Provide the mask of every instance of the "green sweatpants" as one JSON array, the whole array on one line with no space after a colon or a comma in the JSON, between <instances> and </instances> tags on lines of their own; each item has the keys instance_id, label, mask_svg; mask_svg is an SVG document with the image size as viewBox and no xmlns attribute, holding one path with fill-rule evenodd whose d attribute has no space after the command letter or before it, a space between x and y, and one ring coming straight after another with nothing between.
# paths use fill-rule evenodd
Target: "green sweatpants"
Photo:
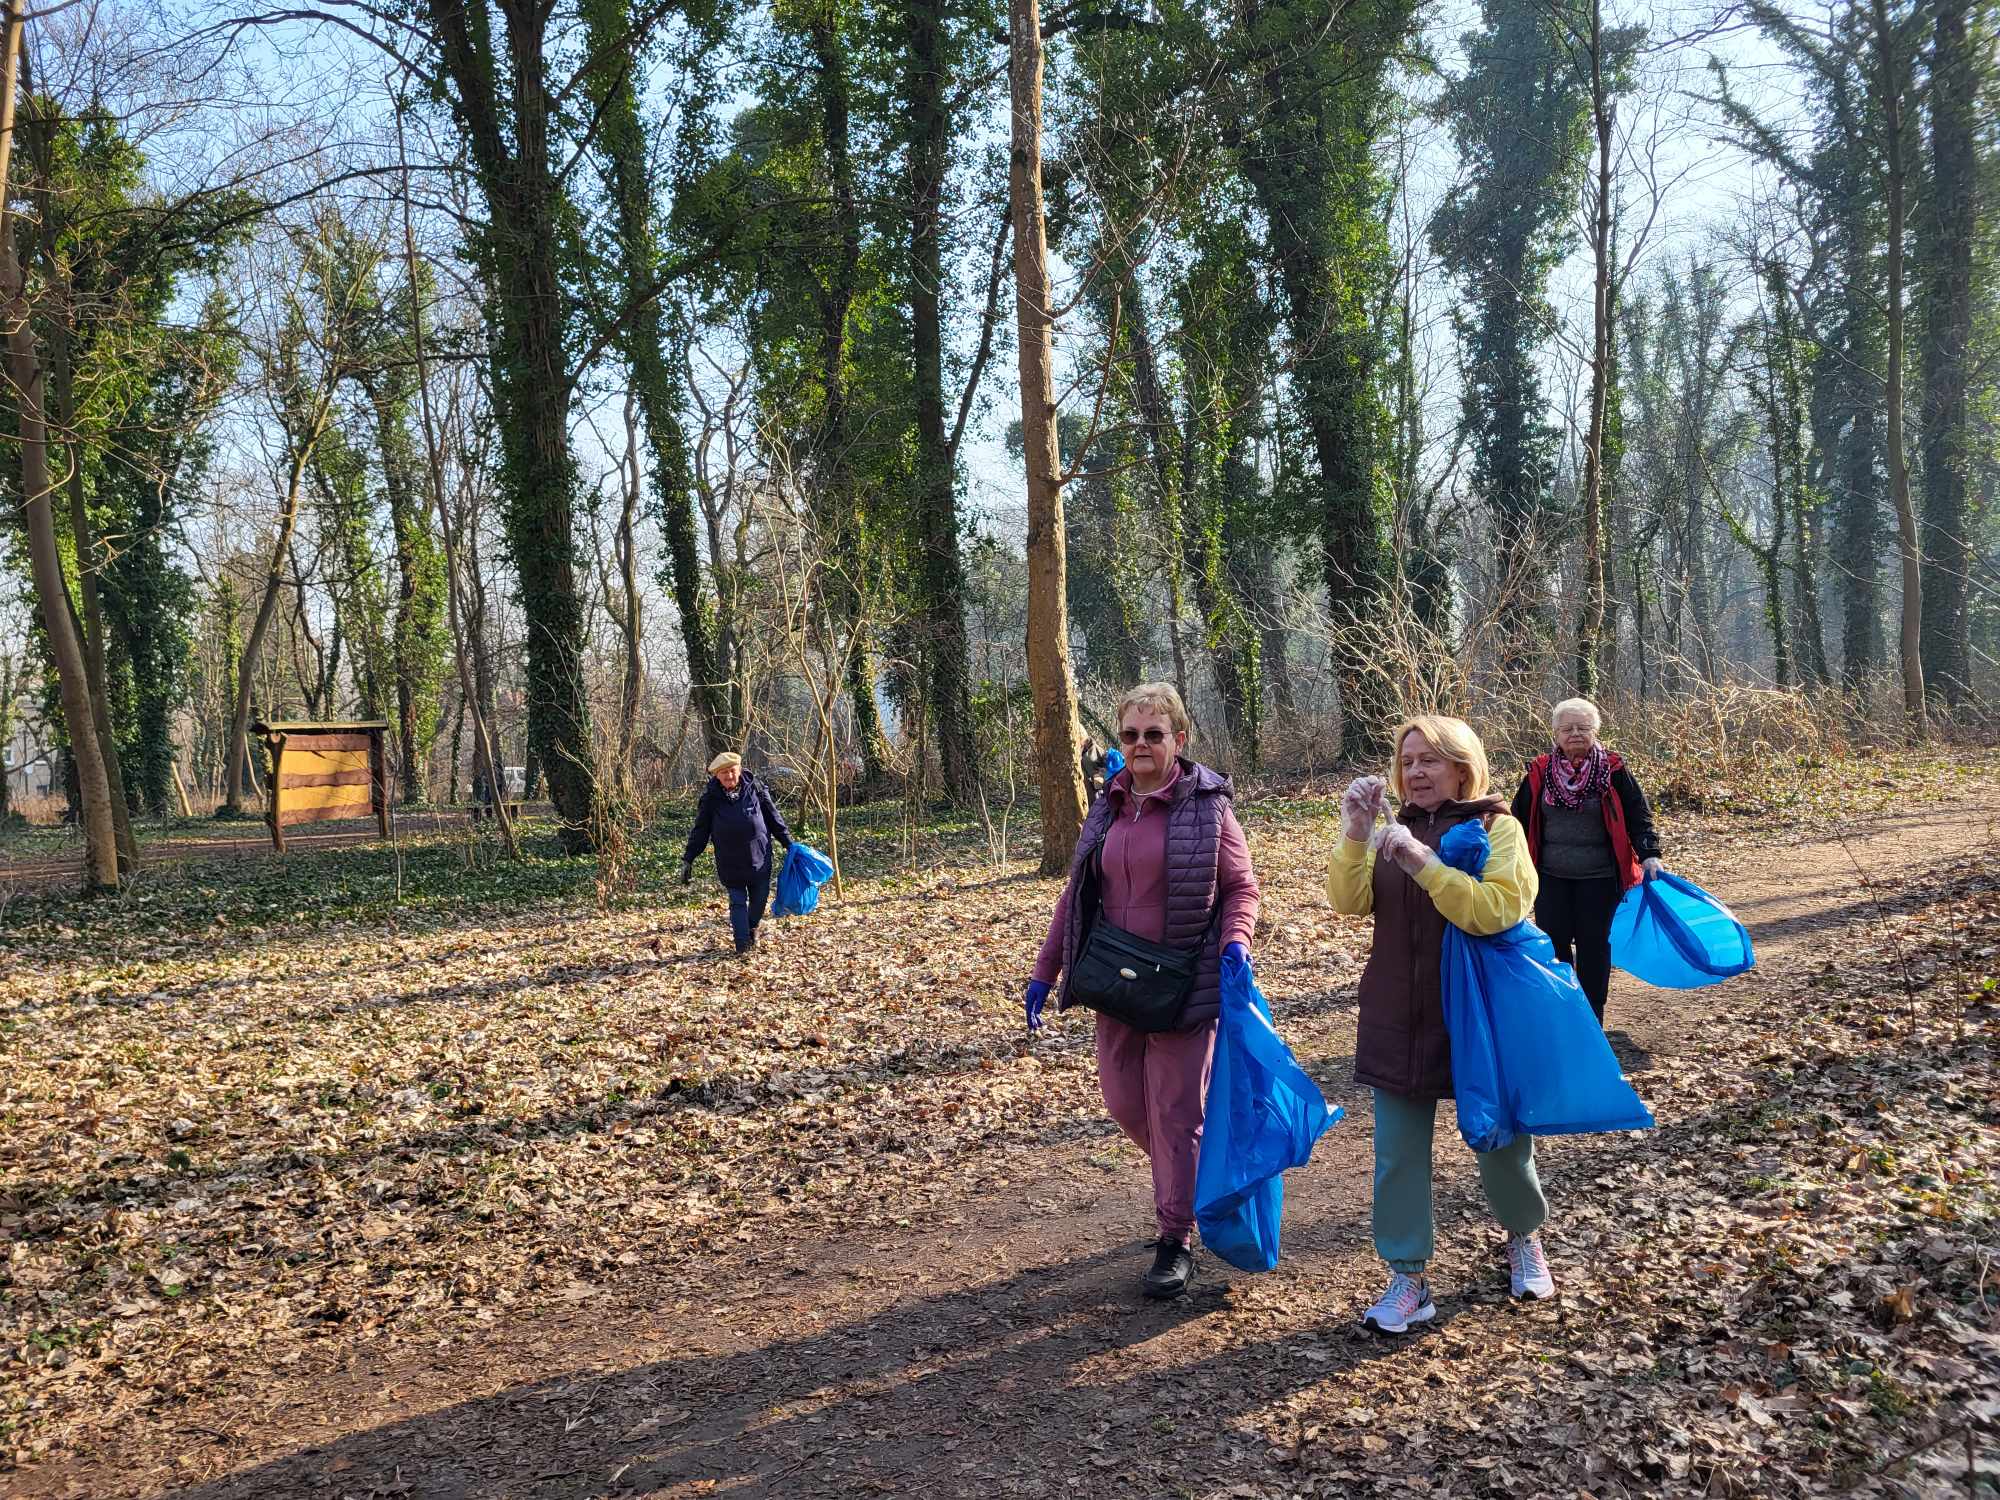
<instances>
[{"instance_id":1,"label":"green sweatpants","mask_svg":"<svg viewBox=\"0 0 2000 1500\"><path fill-rule=\"evenodd\" d=\"M1421 1274L1434 1249L1432 1176L1436 1101L1401 1096L1374 1090L1374 1154L1373 1232L1376 1251L1394 1270L1412 1275ZM1533 1234L1545 1221L1549 1212L1536 1170L1532 1138L1524 1134L1499 1151L1476 1154L1483 1188L1495 1216L1511 1234Z\"/></svg>"}]
</instances>

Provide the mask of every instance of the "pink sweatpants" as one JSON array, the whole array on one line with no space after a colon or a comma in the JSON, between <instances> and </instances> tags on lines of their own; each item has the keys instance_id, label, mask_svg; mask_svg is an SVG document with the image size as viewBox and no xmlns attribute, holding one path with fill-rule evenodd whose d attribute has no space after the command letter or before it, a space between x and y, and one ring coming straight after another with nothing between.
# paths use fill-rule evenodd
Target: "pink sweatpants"
<instances>
[{"instance_id":1,"label":"pink sweatpants","mask_svg":"<svg viewBox=\"0 0 2000 1500\"><path fill-rule=\"evenodd\" d=\"M1159 1236L1190 1242L1194 1223L1194 1191L1206 1093L1216 1033L1214 1020L1188 1031L1146 1033L1102 1015L1097 1016L1096 1049L1101 1088L1108 1111L1120 1127L1150 1158Z\"/></svg>"}]
</instances>

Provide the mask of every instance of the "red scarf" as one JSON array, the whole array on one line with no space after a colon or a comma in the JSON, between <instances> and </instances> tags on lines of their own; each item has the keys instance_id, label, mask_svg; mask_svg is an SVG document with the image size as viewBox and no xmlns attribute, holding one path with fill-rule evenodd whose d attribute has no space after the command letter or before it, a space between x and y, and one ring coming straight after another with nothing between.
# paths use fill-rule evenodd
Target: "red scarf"
<instances>
[{"instance_id":1,"label":"red scarf","mask_svg":"<svg viewBox=\"0 0 2000 1500\"><path fill-rule=\"evenodd\" d=\"M1549 773L1543 781L1543 800L1548 805L1574 809L1591 800L1601 800L1609 788L1611 771L1608 753L1599 743L1580 764L1572 764L1559 747L1555 748L1549 759Z\"/></svg>"}]
</instances>

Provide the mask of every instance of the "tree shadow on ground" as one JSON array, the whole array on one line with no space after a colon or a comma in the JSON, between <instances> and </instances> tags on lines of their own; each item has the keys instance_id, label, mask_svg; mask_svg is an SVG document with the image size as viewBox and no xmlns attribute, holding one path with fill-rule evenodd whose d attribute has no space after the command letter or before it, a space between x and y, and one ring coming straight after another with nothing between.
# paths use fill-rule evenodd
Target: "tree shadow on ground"
<instances>
[{"instance_id":1,"label":"tree shadow on ground","mask_svg":"<svg viewBox=\"0 0 2000 1500\"><path fill-rule=\"evenodd\" d=\"M1232 1272L1204 1254L1202 1277L1187 1297L1160 1305L1136 1296L1146 1246L1130 1243L935 1295L896 1301L870 1315L777 1340L715 1352L695 1351L609 1370L567 1368L545 1378L361 1431L180 1492L183 1500L258 1500L327 1491L399 1493L398 1481L426 1500L470 1500L474 1497L722 1493L816 1495L986 1493L1001 1474L1054 1486L1058 1476L1082 1475L1094 1494L1148 1474L1153 1494L1176 1472L1184 1443L1230 1437L1228 1421L1279 1396L1413 1344L1355 1336L1346 1301L1274 1338L1242 1338L1186 1368L1167 1334L1232 1309ZM797 1322L818 1321L816 1288L789 1299L780 1281L766 1295L797 1306Z\"/></svg>"}]
</instances>

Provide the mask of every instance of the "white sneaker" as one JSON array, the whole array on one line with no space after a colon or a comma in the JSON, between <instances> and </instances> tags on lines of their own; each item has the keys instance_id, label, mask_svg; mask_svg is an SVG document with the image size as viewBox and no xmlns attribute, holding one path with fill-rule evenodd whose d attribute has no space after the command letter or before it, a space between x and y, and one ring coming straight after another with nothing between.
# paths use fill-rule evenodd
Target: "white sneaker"
<instances>
[{"instance_id":1,"label":"white sneaker","mask_svg":"<svg viewBox=\"0 0 2000 1500\"><path fill-rule=\"evenodd\" d=\"M1507 1252L1510 1269L1511 1292L1514 1297L1540 1300L1554 1296L1554 1284L1539 1233L1523 1236L1509 1235Z\"/></svg>"},{"instance_id":2,"label":"white sneaker","mask_svg":"<svg viewBox=\"0 0 2000 1500\"><path fill-rule=\"evenodd\" d=\"M1431 1321L1436 1311L1426 1278L1395 1272L1384 1295L1364 1314L1364 1326L1377 1334L1391 1335L1405 1333L1414 1325Z\"/></svg>"}]
</instances>

